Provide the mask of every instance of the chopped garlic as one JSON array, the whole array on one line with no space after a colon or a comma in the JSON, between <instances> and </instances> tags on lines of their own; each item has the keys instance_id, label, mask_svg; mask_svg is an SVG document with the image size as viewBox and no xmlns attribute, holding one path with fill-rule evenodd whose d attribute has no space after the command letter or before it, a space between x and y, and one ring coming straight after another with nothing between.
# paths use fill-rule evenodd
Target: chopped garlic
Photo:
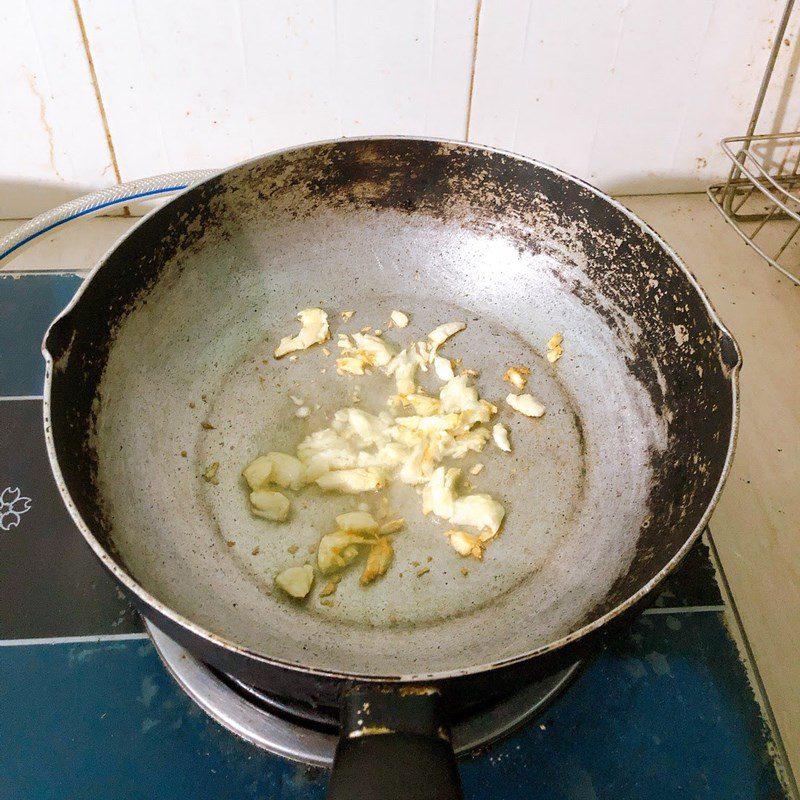
<instances>
[{"instance_id":1,"label":"chopped garlic","mask_svg":"<svg viewBox=\"0 0 800 800\"><path fill-rule=\"evenodd\" d=\"M337 531L326 535L321 538L317 549L317 561L322 572L327 572L344 567L355 559L358 555L357 545L368 543L368 540L353 533Z\"/></svg>"},{"instance_id":2,"label":"chopped garlic","mask_svg":"<svg viewBox=\"0 0 800 800\"><path fill-rule=\"evenodd\" d=\"M456 499L453 505L453 512L449 519L455 525L466 525L480 529L487 528L494 533L498 531L505 513L503 506L487 494L474 494Z\"/></svg>"},{"instance_id":3,"label":"chopped garlic","mask_svg":"<svg viewBox=\"0 0 800 800\"><path fill-rule=\"evenodd\" d=\"M356 312L353 310L347 310L341 312L341 316L344 321L349 321Z\"/></svg>"},{"instance_id":4,"label":"chopped garlic","mask_svg":"<svg viewBox=\"0 0 800 800\"><path fill-rule=\"evenodd\" d=\"M537 418L543 416L546 410L545 406L538 400L529 394L517 395L509 394L505 400L512 408L529 417Z\"/></svg>"},{"instance_id":5,"label":"chopped garlic","mask_svg":"<svg viewBox=\"0 0 800 800\"><path fill-rule=\"evenodd\" d=\"M279 452L271 452L259 458L266 459L271 463L271 468L268 474L270 483L274 483L283 488L288 488L297 491L305 484L305 469L301 461L291 455ZM246 474L257 462L264 463L258 459L245 470ZM263 484L250 487L254 488L260 488ZM262 470L259 465L258 471Z\"/></svg>"},{"instance_id":6,"label":"chopped garlic","mask_svg":"<svg viewBox=\"0 0 800 800\"><path fill-rule=\"evenodd\" d=\"M461 458L468 452L481 452L492 435L489 430L481 426L475 429L454 437L451 443L443 449L443 455L455 458Z\"/></svg>"},{"instance_id":7,"label":"chopped garlic","mask_svg":"<svg viewBox=\"0 0 800 800\"><path fill-rule=\"evenodd\" d=\"M341 579L341 575L336 575L331 577L323 588L320 592L320 597L323 598L331 595L335 593L339 583Z\"/></svg>"},{"instance_id":8,"label":"chopped garlic","mask_svg":"<svg viewBox=\"0 0 800 800\"><path fill-rule=\"evenodd\" d=\"M202 477L208 482L214 485L219 485L219 480L217 474L220 466L218 461L214 461L204 472Z\"/></svg>"},{"instance_id":9,"label":"chopped garlic","mask_svg":"<svg viewBox=\"0 0 800 800\"><path fill-rule=\"evenodd\" d=\"M484 464L480 463L476 463L469 470L470 474L474 475L478 475L484 468Z\"/></svg>"},{"instance_id":10,"label":"chopped garlic","mask_svg":"<svg viewBox=\"0 0 800 800\"><path fill-rule=\"evenodd\" d=\"M422 493L422 506L423 514L432 513L442 518L449 520L453 513L455 498L454 486L461 473L461 469L453 468L446 470L444 466L440 466L433 473Z\"/></svg>"},{"instance_id":11,"label":"chopped garlic","mask_svg":"<svg viewBox=\"0 0 800 800\"><path fill-rule=\"evenodd\" d=\"M400 311L395 310L390 313L391 320L395 326L402 329L408 326L409 322L409 317L404 313Z\"/></svg>"},{"instance_id":12,"label":"chopped garlic","mask_svg":"<svg viewBox=\"0 0 800 800\"><path fill-rule=\"evenodd\" d=\"M267 456L259 456L253 461L243 470L242 474L251 489L256 490L261 488L267 485L273 469L273 461Z\"/></svg>"},{"instance_id":13,"label":"chopped garlic","mask_svg":"<svg viewBox=\"0 0 800 800\"><path fill-rule=\"evenodd\" d=\"M374 468L355 468L328 472L318 477L315 482L322 488L329 491L338 491L351 494L381 489L386 483L386 479L382 471Z\"/></svg>"},{"instance_id":14,"label":"chopped garlic","mask_svg":"<svg viewBox=\"0 0 800 800\"><path fill-rule=\"evenodd\" d=\"M364 374L365 370L365 363L361 358L349 356L345 356L337 359L336 362L337 372L340 374L350 374L359 376Z\"/></svg>"},{"instance_id":15,"label":"chopped garlic","mask_svg":"<svg viewBox=\"0 0 800 800\"><path fill-rule=\"evenodd\" d=\"M466 557L471 555L481 560L483 552L483 547L479 537L460 530L448 530L445 534L448 538L451 545L459 555Z\"/></svg>"},{"instance_id":16,"label":"chopped garlic","mask_svg":"<svg viewBox=\"0 0 800 800\"><path fill-rule=\"evenodd\" d=\"M563 336L560 332L556 332L548 342L548 349L547 358L550 363L554 363L559 359L560 359L564 352L562 344L563 344Z\"/></svg>"},{"instance_id":17,"label":"chopped garlic","mask_svg":"<svg viewBox=\"0 0 800 800\"><path fill-rule=\"evenodd\" d=\"M405 399L412 405L417 415L428 416L438 414L441 408L441 403L439 399L417 393L412 393L407 395Z\"/></svg>"},{"instance_id":18,"label":"chopped garlic","mask_svg":"<svg viewBox=\"0 0 800 800\"><path fill-rule=\"evenodd\" d=\"M496 423L493 427L492 432L492 436L495 443L499 449L505 452L511 452L511 447L507 428L502 423Z\"/></svg>"},{"instance_id":19,"label":"chopped garlic","mask_svg":"<svg viewBox=\"0 0 800 800\"><path fill-rule=\"evenodd\" d=\"M300 398L293 395L290 395L290 400L297 406L302 406L305 402Z\"/></svg>"},{"instance_id":20,"label":"chopped garlic","mask_svg":"<svg viewBox=\"0 0 800 800\"><path fill-rule=\"evenodd\" d=\"M366 333L357 333L352 336L358 350L366 354L369 365L381 366L385 366L391 361L395 354L393 350L387 343L377 336Z\"/></svg>"},{"instance_id":21,"label":"chopped garlic","mask_svg":"<svg viewBox=\"0 0 800 800\"><path fill-rule=\"evenodd\" d=\"M357 333L352 336L354 344L342 347L342 340L338 344L343 350L342 355L337 361L337 371L341 374L363 375L367 367L375 366L384 367L390 363L395 355L394 350L385 342L377 336L366 333Z\"/></svg>"},{"instance_id":22,"label":"chopped garlic","mask_svg":"<svg viewBox=\"0 0 800 800\"><path fill-rule=\"evenodd\" d=\"M429 333L428 338L431 343L430 352L428 359L429 363L433 361L437 354L438 349L447 339L466 328L466 324L462 322L451 322L439 326Z\"/></svg>"},{"instance_id":23,"label":"chopped garlic","mask_svg":"<svg viewBox=\"0 0 800 800\"><path fill-rule=\"evenodd\" d=\"M468 385L469 380L468 376L461 375L448 381L442 388L440 392L440 397L442 408L445 412L458 412L473 408L478 404L479 396L476 388Z\"/></svg>"},{"instance_id":24,"label":"chopped garlic","mask_svg":"<svg viewBox=\"0 0 800 800\"><path fill-rule=\"evenodd\" d=\"M523 366L518 367L510 367L505 373L502 379L510 383L519 390L524 389L531 371Z\"/></svg>"},{"instance_id":25,"label":"chopped garlic","mask_svg":"<svg viewBox=\"0 0 800 800\"><path fill-rule=\"evenodd\" d=\"M405 527L405 518L399 518L391 520L382 523L378 531L379 535L384 535L398 532Z\"/></svg>"},{"instance_id":26,"label":"chopped garlic","mask_svg":"<svg viewBox=\"0 0 800 800\"><path fill-rule=\"evenodd\" d=\"M448 381L454 379L454 373L451 361L448 359L437 355L433 360L434 371L439 378L444 381Z\"/></svg>"},{"instance_id":27,"label":"chopped garlic","mask_svg":"<svg viewBox=\"0 0 800 800\"><path fill-rule=\"evenodd\" d=\"M395 356L384 369L386 374L395 378L397 393L401 396L412 394L416 391L415 377L419 362L414 352L410 349L405 349Z\"/></svg>"},{"instance_id":28,"label":"chopped garlic","mask_svg":"<svg viewBox=\"0 0 800 800\"><path fill-rule=\"evenodd\" d=\"M290 507L290 501L282 494L278 492L265 490L255 490L250 495L251 510L254 515L273 521L284 521L288 515Z\"/></svg>"},{"instance_id":29,"label":"chopped garlic","mask_svg":"<svg viewBox=\"0 0 800 800\"><path fill-rule=\"evenodd\" d=\"M386 572L393 558L394 552L390 541L386 538L381 538L370 549L364 569L358 582L363 586L367 585Z\"/></svg>"},{"instance_id":30,"label":"chopped garlic","mask_svg":"<svg viewBox=\"0 0 800 800\"><path fill-rule=\"evenodd\" d=\"M310 407L305 406L301 406L295 411L295 416L299 418L307 418L311 413Z\"/></svg>"},{"instance_id":31,"label":"chopped garlic","mask_svg":"<svg viewBox=\"0 0 800 800\"><path fill-rule=\"evenodd\" d=\"M341 531L353 533L376 533L380 527L371 514L365 511L356 511L341 514L336 517L336 522L337 526Z\"/></svg>"},{"instance_id":32,"label":"chopped garlic","mask_svg":"<svg viewBox=\"0 0 800 800\"><path fill-rule=\"evenodd\" d=\"M290 567L284 570L276 576L275 581L278 587L294 598L301 599L306 597L310 590L314 580L314 575L313 568L309 563L302 566Z\"/></svg>"},{"instance_id":33,"label":"chopped garlic","mask_svg":"<svg viewBox=\"0 0 800 800\"><path fill-rule=\"evenodd\" d=\"M277 359L289 353L309 348L314 344L326 341L330 336L326 312L318 308L310 308L302 311L297 315L302 325L300 333L294 337L283 337L274 354Z\"/></svg>"}]
</instances>

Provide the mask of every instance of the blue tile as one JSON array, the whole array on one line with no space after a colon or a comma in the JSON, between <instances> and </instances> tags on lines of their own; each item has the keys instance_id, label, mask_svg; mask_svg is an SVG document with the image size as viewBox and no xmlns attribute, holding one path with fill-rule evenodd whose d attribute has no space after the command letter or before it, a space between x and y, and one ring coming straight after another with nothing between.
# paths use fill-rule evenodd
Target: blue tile
<instances>
[{"instance_id":1,"label":"blue tile","mask_svg":"<svg viewBox=\"0 0 800 800\"><path fill-rule=\"evenodd\" d=\"M277 800L315 800L324 796L325 774L266 754L234 736L213 722L184 694L165 671L148 640L136 640L88 644L0 647L0 799L59 800L72 797L87 800L174 800L186 798L273 798Z\"/></svg>"},{"instance_id":2,"label":"blue tile","mask_svg":"<svg viewBox=\"0 0 800 800\"><path fill-rule=\"evenodd\" d=\"M511 738L460 763L467 800L514 800L518 798L647 800L774 800L785 797L768 754L768 737L743 669L719 613L644 616L625 637L601 654L541 719ZM0 798L147 798L230 797L316 800L324 795L325 774L283 761L244 743L213 722L190 701L165 672L148 641L140 640L90 644L0 648Z\"/></svg>"},{"instance_id":3,"label":"blue tile","mask_svg":"<svg viewBox=\"0 0 800 800\"><path fill-rule=\"evenodd\" d=\"M42 393L44 365L40 350L43 336L53 318L67 305L81 282L80 277L73 275L36 274L23 276L0 275L0 396L38 395Z\"/></svg>"},{"instance_id":4,"label":"blue tile","mask_svg":"<svg viewBox=\"0 0 800 800\"><path fill-rule=\"evenodd\" d=\"M773 800L786 797L769 756L769 736L735 647L718 612L643 616L623 638L600 654L538 722L474 760L461 764L466 796L486 800L543 797L553 800L588 798L623 800Z\"/></svg>"}]
</instances>

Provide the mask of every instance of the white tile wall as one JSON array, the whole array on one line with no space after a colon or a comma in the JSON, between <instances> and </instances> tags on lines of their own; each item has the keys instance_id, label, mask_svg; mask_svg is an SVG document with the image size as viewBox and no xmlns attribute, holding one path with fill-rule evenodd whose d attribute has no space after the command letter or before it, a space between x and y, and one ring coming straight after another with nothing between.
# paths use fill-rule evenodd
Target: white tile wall
<instances>
[{"instance_id":1,"label":"white tile wall","mask_svg":"<svg viewBox=\"0 0 800 800\"><path fill-rule=\"evenodd\" d=\"M486 0L482 7L470 131L470 139L528 154L571 171L614 193L698 191L726 173L729 164L716 145L720 138L744 132L777 21L784 5L784 0L610 0L598 4L577 0ZM793 82L796 65L789 63L798 24L793 20L787 51L782 55L764 117L769 128L785 82ZM797 101L784 122L796 126Z\"/></svg>"},{"instance_id":2,"label":"white tile wall","mask_svg":"<svg viewBox=\"0 0 800 800\"><path fill-rule=\"evenodd\" d=\"M0 218L31 216L91 188L114 182L115 178L76 17L71 0L1 0L0 5L0 171Z\"/></svg>"},{"instance_id":3,"label":"white tile wall","mask_svg":"<svg viewBox=\"0 0 800 800\"><path fill-rule=\"evenodd\" d=\"M743 130L784 0L481 0L140 0L3 0L0 4L0 67L3 77L0 138L0 217L25 216L86 188L113 182L115 176L78 21L82 17L116 159L123 180L177 169L222 166L274 148L331 137L391 133L466 138L542 158L616 193L700 190L728 170L716 141ZM800 124L800 87L794 90L800 50L793 47L798 21L793 21L766 113L768 129L776 115L785 129Z\"/></svg>"},{"instance_id":4,"label":"white tile wall","mask_svg":"<svg viewBox=\"0 0 800 800\"><path fill-rule=\"evenodd\" d=\"M212 0L116 0L80 0L122 178L126 179L176 169L221 166L282 146L306 141L379 132L464 137L465 133L477 0L371 0L333 0L216 2Z\"/></svg>"}]
</instances>

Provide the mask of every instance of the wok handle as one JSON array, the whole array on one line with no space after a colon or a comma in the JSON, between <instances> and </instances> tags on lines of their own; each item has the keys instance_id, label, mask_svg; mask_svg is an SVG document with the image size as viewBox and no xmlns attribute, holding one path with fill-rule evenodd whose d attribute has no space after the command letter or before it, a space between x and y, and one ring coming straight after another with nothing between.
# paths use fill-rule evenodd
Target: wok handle
<instances>
[{"instance_id":1,"label":"wok handle","mask_svg":"<svg viewBox=\"0 0 800 800\"><path fill-rule=\"evenodd\" d=\"M341 711L342 728L327 793L327 800L462 800L461 784L448 728L443 713L440 692L434 687L417 687L376 685L354 687L343 696Z\"/></svg>"}]
</instances>

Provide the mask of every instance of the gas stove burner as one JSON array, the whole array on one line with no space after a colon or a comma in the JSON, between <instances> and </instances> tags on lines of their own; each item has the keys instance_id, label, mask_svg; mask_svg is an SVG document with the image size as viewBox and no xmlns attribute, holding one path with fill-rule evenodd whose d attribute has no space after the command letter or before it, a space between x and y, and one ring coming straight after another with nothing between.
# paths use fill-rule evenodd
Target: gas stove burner
<instances>
[{"instance_id":1,"label":"gas stove burner","mask_svg":"<svg viewBox=\"0 0 800 800\"><path fill-rule=\"evenodd\" d=\"M215 671L195 658L151 623L147 622L147 630L158 653L169 671L191 698L216 721L246 740L270 752L292 760L321 767L331 767L338 738L335 710L299 706L275 697ZM532 684L454 724L451 733L456 755L464 755L481 746L489 744L509 734L538 715L576 675L580 667L579 661L562 670Z\"/></svg>"}]
</instances>

